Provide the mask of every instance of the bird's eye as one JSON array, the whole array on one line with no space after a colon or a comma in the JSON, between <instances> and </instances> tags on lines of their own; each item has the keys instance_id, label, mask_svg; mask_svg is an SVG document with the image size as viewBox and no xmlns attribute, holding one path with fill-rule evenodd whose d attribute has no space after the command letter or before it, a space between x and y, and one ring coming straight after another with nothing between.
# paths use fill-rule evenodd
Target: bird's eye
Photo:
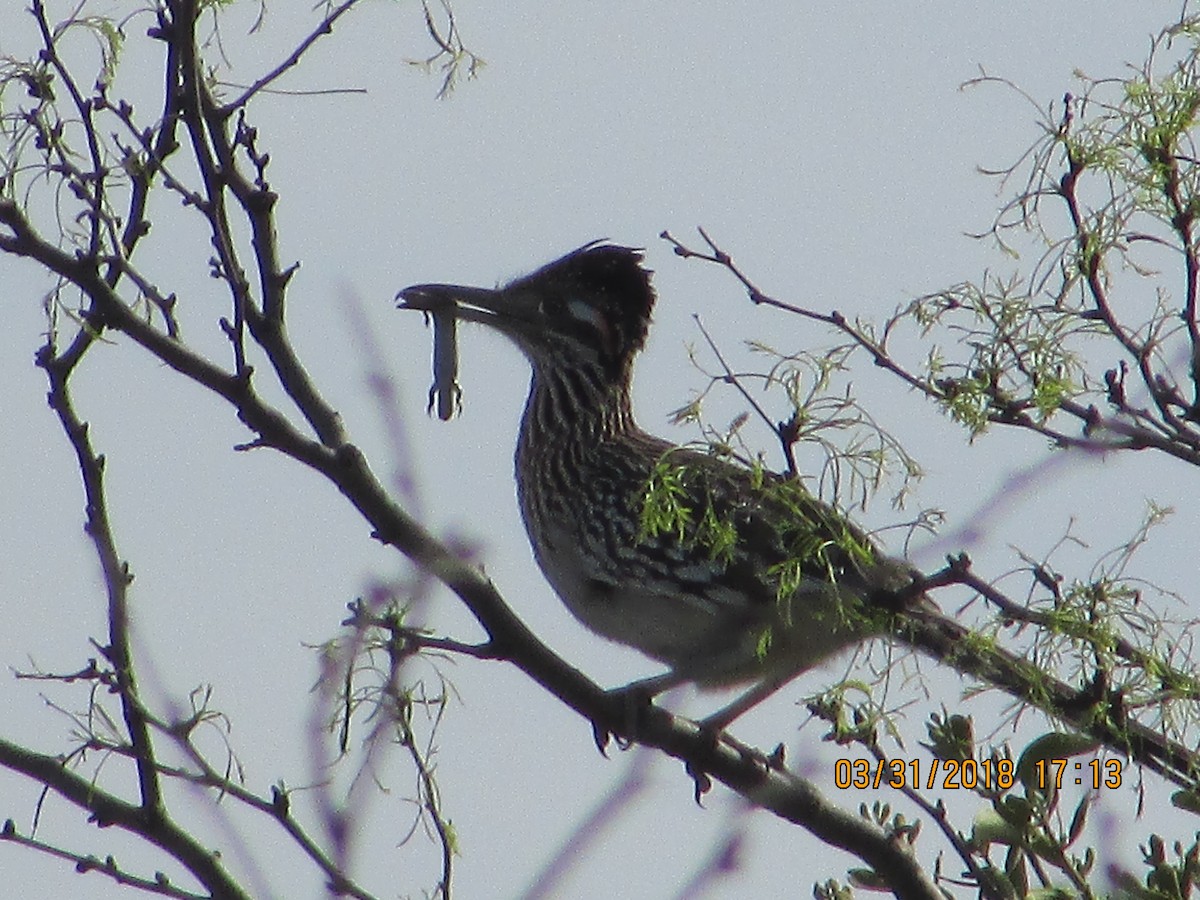
<instances>
[{"instance_id":1,"label":"bird's eye","mask_svg":"<svg viewBox=\"0 0 1200 900\"><path fill-rule=\"evenodd\" d=\"M593 306L580 299L572 297L567 300L566 311L575 320L588 325L595 329L600 329L603 323L601 313Z\"/></svg>"}]
</instances>

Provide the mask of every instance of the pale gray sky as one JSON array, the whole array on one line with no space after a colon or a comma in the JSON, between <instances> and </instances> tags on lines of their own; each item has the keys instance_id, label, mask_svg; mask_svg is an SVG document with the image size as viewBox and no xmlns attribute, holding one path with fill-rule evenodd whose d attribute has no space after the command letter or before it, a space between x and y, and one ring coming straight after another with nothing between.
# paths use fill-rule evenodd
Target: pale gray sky
<instances>
[{"instance_id":1,"label":"pale gray sky","mask_svg":"<svg viewBox=\"0 0 1200 900\"><path fill-rule=\"evenodd\" d=\"M911 297L1009 265L996 251L963 235L987 228L998 204L995 184L975 169L1009 165L1038 134L1034 109L1012 90L958 88L982 69L1014 81L1043 106L1078 88L1071 72L1117 76L1144 57L1150 36L1178 14L1179 2L708 4L616 1L567 5L457 1L463 39L488 65L444 102L434 101L438 82L405 62L429 53L417 4L369 2L349 16L281 86L297 90L365 87L367 94L262 97L252 109L279 203L280 252L303 263L291 289L291 337L381 475L393 472L349 304L360 304L390 357L423 506L434 529L472 543L503 594L552 646L601 682L614 685L655 670L637 655L591 637L563 611L533 565L514 502L511 457L529 372L522 358L497 336L465 328L460 342L465 412L449 424L425 417L430 337L419 316L393 311L396 289L423 280L488 284L520 274L596 237L645 247L661 297L634 396L643 426L683 442L695 435L665 422L702 382L686 359L697 313L736 358L744 338L799 348L831 340L812 324L754 307L719 270L677 259L657 236L664 228L689 241L702 224L768 292L819 308L880 318ZM316 656L302 645L332 637L347 601L400 568L328 484L271 452L230 453L247 434L226 409L117 339L91 358L78 397L98 448L109 455L110 498L120 549L132 565L143 682L180 705L194 685L211 682L252 787L310 781L305 738ZM627 755L598 756L587 724L502 664L463 661L447 669L461 696L444 724L437 763L446 809L461 837L456 886L461 897L515 897L627 767ZM6 667L80 668L104 630L97 565L82 532L77 468L45 403L45 379L30 363L43 326L37 301L48 285L28 266L0 259L8 300L0 362L6 430L0 434L4 624L0 658ZM737 800L718 787L699 809L681 767L656 761L639 807L604 835L562 888L562 896L671 897L734 822L748 831L741 871L728 896L809 896L812 880L841 876L851 863L763 813L740 817ZM1181 508L1146 562L1175 560L1199 516L1167 487L1178 476L1169 461L1125 458L1066 464L996 510L985 539L969 547L981 573L995 576L1017 565L1009 543L1042 555L1076 518L1076 531L1098 548L1128 538L1148 497ZM865 371L860 383L880 387L874 411L930 472L911 505L945 508L950 529L968 529L971 515L1015 471L1048 455L1031 435L989 435L973 446L930 405ZM412 892L434 882L436 859L422 837L396 849L407 825L405 769L391 767L393 796L374 802L355 873L382 897ZM222 355L223 337L207 331L220 298L193 225L156 232L151 268L159 284L180 294L190 338ZM235 81L250 82L312 26L307 4L270 3L262 35L244 36L258 6L241 0L222 26ZM800 772L822 781L835 754L791 704L836 678L836 668L807 676L738 728L748 741L786 741ZM125 896L100 879L0 843L0 868L12 897ZM0 678L6 733L49 752L66 746L67 720L42 704L33 685ZM123 835L69 826L77 814L52 800L43 815L45 834L133 860ZM130 22L131 51L122 79L148 109L159 84L142 16ZM0 772L0 814L28 826L37 788ZM28 55L30 27L21 3L0 8L0 54ZM479 636L455 600L441 593L430 621L464 640ZM263 896L319 896L319 882L298 862L305 881L262 885ZM255 843L265 829L238 818L210 823L217 841L239 828ZM870 511L874 525L896 517L882 502ZM913 554L928 569L946 547Z\"/></svg>"}]
</instances>

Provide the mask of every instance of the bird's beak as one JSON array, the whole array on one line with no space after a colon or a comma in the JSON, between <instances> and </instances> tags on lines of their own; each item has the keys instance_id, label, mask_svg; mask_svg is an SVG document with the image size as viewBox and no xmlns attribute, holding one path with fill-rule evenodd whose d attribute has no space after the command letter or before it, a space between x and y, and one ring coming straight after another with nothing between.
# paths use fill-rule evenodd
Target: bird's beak
<instances>
[{"instance_id":1,"label":"bird's beak","mask_svg":"<svg viewBox=\"0 0 1200 900\"><path fill-rule=\"evenodd\" d=\"M510 330L530 321L536 311L536 306L529 298L510 291L444 284L424 284L407 287L397 294L398 308L418 310L436 314L449 313L459 320L476 322L504 330Z\"/></svg>"}]
</instances>

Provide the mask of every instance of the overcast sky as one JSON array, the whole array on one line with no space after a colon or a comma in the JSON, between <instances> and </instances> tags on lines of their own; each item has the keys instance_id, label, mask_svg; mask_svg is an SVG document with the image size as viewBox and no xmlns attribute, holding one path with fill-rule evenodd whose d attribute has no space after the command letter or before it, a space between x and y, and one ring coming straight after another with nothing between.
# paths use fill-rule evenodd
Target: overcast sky
<instances>
[{"instance_id":1,"label":"overcast sky","mask_svg":"<svg viewBox=\"0 0 1200 900\"><path fill-rule=\"evenodd\" d=\"M661 298L634 394L642 425L681 442L696 436L666 421L704 382L687 359L698 313L735 359L746 338L798 349L832 340L812 324L751 306L734 281L715 268L676 258L657 236L664 228L689 241L703 225L768 293L818 308L880 318L911 298L1012 263L964 233L986 230L1002 198L976 168L1008 166L1038 135L1035 110L1015 90L959 87L982 70L1014 81L1044 108L1078 86L1072 71L1118 77L1144 58L1150 35L1179 15L1179 2L837 3L455 2L464 42L487 61L478 79L435 101L439 80L406 63L430 53L417 5L370 1L348 16L280 86L296 90L365 89L366 93L262 97L251 110L278 194L281 255L303 262L291 289L290 335L381 476L414 473L429 526L471 545L513 607L557 650L602 683L616 685L657 670L646 659L590 636L564 612L534 566L515 507L511 457L529 369L499 336L465 328L460 340L464 414L448 424L425 416L431 338L420 317L392 309L398 288L427 280L494 285L597 237L645 248ZM120 549L134 569L136 629L152 701L184 707L189 689L211 683L253 788L309 781L305 745L316 656L306 645L333 637L348 600L402 570L332 488L270 452L231 453L247 435L227 409L115 338L90 359L78 401L108 462L109 492ZM456 886L462 897L518 896L575 826L624 774L630 755L598 756L588 725L504 665L464 661L448 668L459 694L441 734L438 777L462 846ZM1009 544L1043 556L1069 526L1098 549L1128 538L1149 498L1180 508L1145 564L1188 558L1200 520L1168 487L1192 475L1161 459L1070 460L1017 492L1012 477L1051 455L1032 435L990 435L976 443L918 398L864 371L865 402L929 471L909 509L944 508L952 533L983 532L967 546L982 573L994 577L1018 565ZM105 631L97 565L82 532L79 474L45 401L45 378L30 364L44 327L38 303L48 284L31 266L0 258L7 305L0 373L3 582L3 666L80 669ZM639 808L606 833L562 888L563 896L671 897L733 824L749 830L734 896L809 896L812 880L841 876L851 863L764 814L741 817L737 799L718 787L699 809L679 765L655 761ZM405 769L393 767L392 796L375 802L356 874L383 897L433 884L436 860L422 837L397 850L407 824ZM313 26L308 4L270 3L261 35L245 37L258 6L241 0L221 26L234 82L250 83ZM156 234L155 278L198 310L191 339L220 354L210 306L222 302L194 224ZM749 742L785 741L800 773L822 780L835 755L792 704L840 675L833 667L808 675L738 727ZM124 896L99 878L0 844L0 866L13 897ZM42 703L36 685L0 679L7 734L49 752L67 747L68 721ZM393 460L368 374L360 311L387 354L409 443L405 459ZM130 53L119 84L150 110L160 81L144 16L129 22ZM77 814L52 800L41 827L79 847L128 854L123 836L67 827ZM0 7L0 54L29 57L32 31L22 3ZM28 827L37 787L0 773L0 814ZM456 601L443 593L429 615L438 630L468 640L480 636ZM911 546L914 562L931 569L950 547L924 539ZM280 897L319 896L317 880L259 887ZM880 501L867 514L874 526L904 517ZM1166 570L1166 586L1194 587L1194 574ZM209 822L217 841L251 825ZM87 698L60 689L53 698L76 710ZM1131 847L1146 836L1145 822L1125 837Z\"/></svg>"}]
</instances>

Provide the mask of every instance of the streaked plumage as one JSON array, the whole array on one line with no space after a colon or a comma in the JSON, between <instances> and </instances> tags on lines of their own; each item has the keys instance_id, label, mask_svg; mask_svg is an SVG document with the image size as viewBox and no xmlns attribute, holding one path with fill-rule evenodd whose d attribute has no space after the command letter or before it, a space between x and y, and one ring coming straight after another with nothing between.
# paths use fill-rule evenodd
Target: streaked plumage
<instances>
[{"instance_id":1,"label":"streaked plumage","mask_svg":"<svg viewBox=\"0 0 1200 900\"><path fill-rule=\"evenodd\" d=\"M655 296L639 250L595 242L497 290L435 284L410 287L400 293L405 306L489 325L509 336L531 361L533 373L516 449L517 496L534 555L551 585L572 613L590 629L666 663L679 676L708 686L780 679L817 664L843 648L883 631L897 598L912 581L906 565L881 555L869 539L837 512L808 495L802 487L657 438L636 426L629 397L634 363L649 329ZM682 508L689 510L692 529L646 530L647 487L665 463L674 474ZM736 538L718 553L702 532L700 521L715 521ZM802 573L794 590L780 590L787 571Z\"/></svg>"}]
</instances>

